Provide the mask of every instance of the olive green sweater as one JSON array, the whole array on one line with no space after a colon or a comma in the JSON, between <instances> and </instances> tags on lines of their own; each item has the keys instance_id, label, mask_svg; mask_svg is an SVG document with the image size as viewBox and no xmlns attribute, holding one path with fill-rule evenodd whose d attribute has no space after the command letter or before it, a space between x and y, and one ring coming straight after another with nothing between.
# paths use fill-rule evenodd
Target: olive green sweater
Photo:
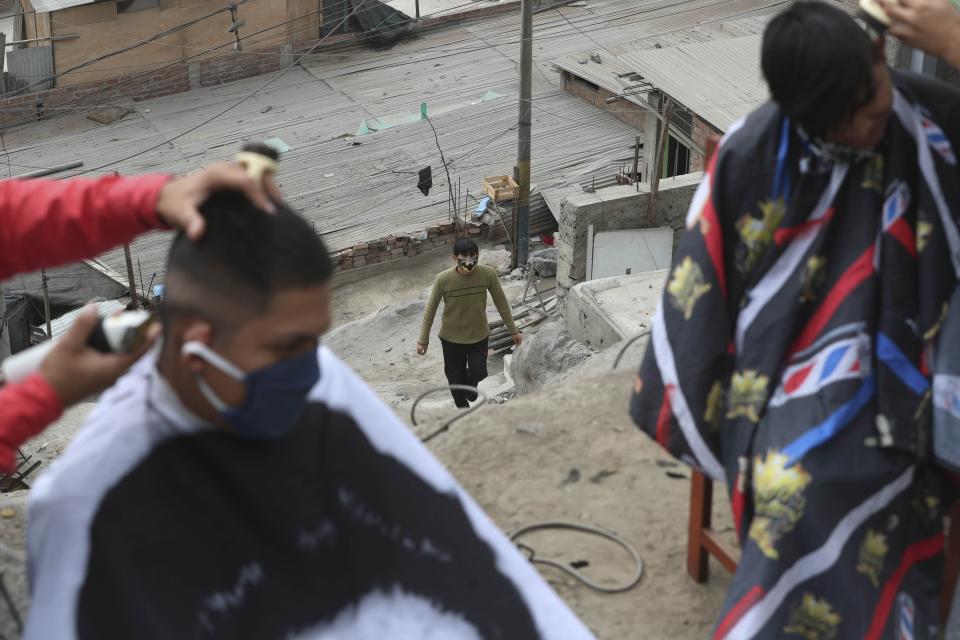
<instances>
[{"instance_id":1,"label":"olive green sweater","mask_svg":"<svg viewBox=\"0 0 960 640\"><path fill-rule=\"evenodd\" d=\"M436 277L430 298L427 303L418 342L427 345L437 309L442 298L444 307L439 335L442 339L459 344L470 344L482 341L490 335L486 312L488 290L511 336L518 332L513 321L510 307L502 288L497 272L489 266L479 265L468 275L460 275L455 267L442 272Z\"/></svg>"}]
</instances>

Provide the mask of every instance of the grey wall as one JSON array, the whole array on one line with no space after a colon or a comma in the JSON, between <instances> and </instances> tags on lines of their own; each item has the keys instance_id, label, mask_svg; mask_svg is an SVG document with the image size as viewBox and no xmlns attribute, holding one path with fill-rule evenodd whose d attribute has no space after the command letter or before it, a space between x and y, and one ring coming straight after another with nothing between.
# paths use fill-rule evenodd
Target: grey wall
<instances>
[{"instance_id":1,"label":"grey wall","mask_svg":"<svg viewBox=\"0 0 960 640\"><path fill-rule=\"evenodd\" d=\"M685 224L686 215L691 201L703 174L696 173L661 180L656 200L655 221L648 216L649 196L649 185L641 183L639 193L634 186L617 186L599 190L594 193L568 194L560 198L558 249L558 290L560 312L564 313L564 297L569 289L586 278L588 226L593 224L595 232L669 226L675 230L674 245L678 241Z\"/></svg>"}]
</instances>

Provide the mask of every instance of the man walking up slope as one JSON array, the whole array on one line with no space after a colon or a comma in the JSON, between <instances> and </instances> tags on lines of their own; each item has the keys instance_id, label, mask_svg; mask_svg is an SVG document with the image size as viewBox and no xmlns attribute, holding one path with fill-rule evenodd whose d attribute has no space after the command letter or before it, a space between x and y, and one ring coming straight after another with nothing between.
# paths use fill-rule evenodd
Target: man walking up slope
<instances>
[{"instance_id":1,"label":"man walking up slope","mask_svg":"<svg viewBox=\"0 0 960 640\"><path fill-rule=\"evenodd\" d=\"M488 290L516 346L521 343L521 333L517 330L497 273L492 267L478 264L479 249L475 241L460 238L453 247L454 267L437 274L430 298L427 304L417 346L417 355L423 355L427 352L430 333L438 306L442 298L444 306L439 336L443 350L445 375L451 385L465 385L476 387L487 375L487 363L489 328L486 312ZM468 408L470 402L477 399L476 393L459 390L450 390L457 408Z\"/></svg>"}]
</instances>

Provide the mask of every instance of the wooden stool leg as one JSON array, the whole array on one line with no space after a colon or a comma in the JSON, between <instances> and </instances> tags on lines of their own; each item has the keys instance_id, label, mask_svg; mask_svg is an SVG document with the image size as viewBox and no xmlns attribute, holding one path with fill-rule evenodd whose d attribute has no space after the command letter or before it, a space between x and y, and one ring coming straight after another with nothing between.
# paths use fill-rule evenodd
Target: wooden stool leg
<instances>
[{"instance_id":1,"label":"wooden stool leg","mask_svg":"<svg viewBox=\"0 0 960 640\"><path fill-rule=\"evenodd\" d=\"M960 578L960 501L952 507L950 514L950 526L945 551L945 569L941 608L941 619L945 624L949 616L955 589Z\"/></svg>"},{"instance_id":2,"label":"wooden stool leg","mask_svg":"<svg viewBox=\"0 0 960 640\"><path fill-rule=\"evenodd\" d=\"M704 535L711 525L712 505L712 482L701 472L694 470L692 474L689 519L687 562L688 573L695 582L700 583L706 582L709 577L709 554L704 542Z\"/></svg>"}]
</instances>

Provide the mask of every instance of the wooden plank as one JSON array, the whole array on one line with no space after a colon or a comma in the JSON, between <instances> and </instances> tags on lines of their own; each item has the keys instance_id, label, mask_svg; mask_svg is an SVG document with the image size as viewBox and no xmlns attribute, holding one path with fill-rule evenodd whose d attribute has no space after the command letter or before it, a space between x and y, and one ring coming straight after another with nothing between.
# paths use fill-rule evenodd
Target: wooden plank
<instances>
[{"instance_id":1,"label":"wooden plank","mask_svg":"<svg viewBox=\"0 0 960 640\"><path fill-rule=\"evenodd\" d=\"M735 573L739 560L739 554L728 547L724 541L711 529L706 529L703 533L703 544L707 551L712 555L731 573Z\"/></svg>"},{"instance_id":2,"label":"wooden plank","mask_svg":"<svg viewBox=\"0 0 960 640\"><path fill-rule=\"evenodd\" d=\"M951 508L950 517L950 526L945 551L945 567L944 582L942 591L941 612L942 621L946 623L949 616L955 590L960 579L960 501Z\"/></svg>"}]
</instances>

